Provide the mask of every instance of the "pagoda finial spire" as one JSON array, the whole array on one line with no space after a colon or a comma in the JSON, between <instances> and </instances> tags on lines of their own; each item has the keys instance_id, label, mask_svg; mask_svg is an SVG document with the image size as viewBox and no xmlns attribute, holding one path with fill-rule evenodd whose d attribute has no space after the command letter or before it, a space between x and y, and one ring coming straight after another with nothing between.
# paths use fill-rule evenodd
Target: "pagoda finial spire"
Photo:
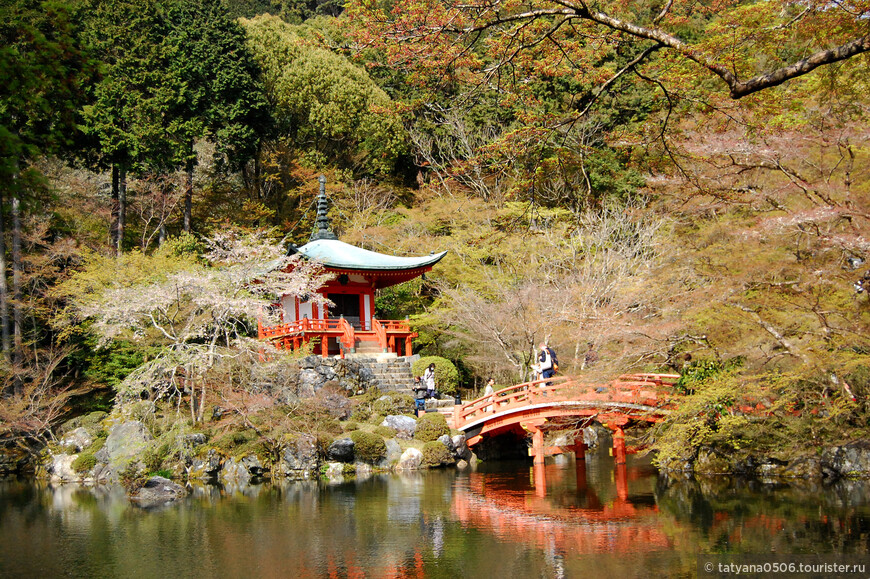
<instances>
[{"instance_id":1,"label":"pagoda finial spire","mask_svg":"<svg viewBox=\"0 0 870 579\"><path fill-rule=\"evenodd\" d=\"M320 185L320 191L316 201L317 205L317 214L314 231L311 235L309 241L313 241L323 239L329 239L333 240L337 239L336 235L331 231L330 221L327 215L329 205L325 190L326 178L323 174L318 178Z\"/></svg>"}]
</instances>

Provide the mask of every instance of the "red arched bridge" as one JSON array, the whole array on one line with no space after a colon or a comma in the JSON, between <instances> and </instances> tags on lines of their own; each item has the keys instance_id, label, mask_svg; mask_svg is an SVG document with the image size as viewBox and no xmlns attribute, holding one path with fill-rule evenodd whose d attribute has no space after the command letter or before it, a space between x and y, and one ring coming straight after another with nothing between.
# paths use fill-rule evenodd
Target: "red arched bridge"
<instances>
[{"instance_id":1,"label":"red arched bridge","mask_svg":"<svg viewBox=\"0 0 870 579\"><path fill-rule=\"evenodd\" d=\"M569 446L544 447L544 430L583 420L595 420L613 431L613 450L617 464L625 463L626 449L623 428L631 422L660 422L675 407L674 399L680 396L673 387L679 376L670 374L628 374L604 384L584 384L574 377L562 376L520 384L499 390L490 395L454 407L451 427L465 432L468 446L473 447L485 438L511 432L532 434L532 447L530 451L536 463L543 463L544 456L574 451L578 459L584 458L586 447L582 439Z\"/></svg>"}]
</instances>

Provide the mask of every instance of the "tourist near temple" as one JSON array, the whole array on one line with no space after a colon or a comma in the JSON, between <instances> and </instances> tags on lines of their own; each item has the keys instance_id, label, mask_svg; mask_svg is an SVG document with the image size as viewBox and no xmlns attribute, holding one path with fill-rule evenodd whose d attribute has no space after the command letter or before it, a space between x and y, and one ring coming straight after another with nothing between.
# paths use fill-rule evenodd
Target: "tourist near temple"
<instances>
[{"instance_id":1,"label":"tourist near temple","mask_svg":"<svg viewBox=\"0 0 870 579\"><path fill-rule=\"evenodd\" d=\"M282 324L270 327L258 324L259 339L270 340L279 348L296 349L314 340L315 352L325 356L358 353L391 353L409 357L412 353L412 339L418 335L411 331L408 320L384 320L375 318L375 291L411 280L427 272L446 255L446 251L419 257L405 257L383 254L344 243L332 232L327 214L328 202L325 192L326 178L321 175L315 228L307 244L300 247L290 246L289 252L321 263L326 271L335 276L317 291L334 304L326 308L302 297L285 295L276 306L280 308Z\"/></svg>"}]
</instances>

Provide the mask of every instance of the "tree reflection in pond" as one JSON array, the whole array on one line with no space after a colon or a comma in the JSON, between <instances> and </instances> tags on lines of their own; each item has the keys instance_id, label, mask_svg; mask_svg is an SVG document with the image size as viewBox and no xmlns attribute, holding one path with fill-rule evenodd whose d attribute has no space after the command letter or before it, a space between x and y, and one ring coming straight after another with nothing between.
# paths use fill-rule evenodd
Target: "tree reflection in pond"
<instances>
[{"instance_id":1,"label":"tree reflection in pond","mask_svg":"<svg viewBox=\"0 0 870 579\"><path fill-rule=\"evenodd\" d=\"M699 481L665 478L634 457L619 471L608 457L589 455L586 464L562 459L536 474L530 464L486 464L471 472L438 471L378 477L332 485L315 481L234 486L196 486L188 499L149 511L132 506L117 487L89 488L70 485L55 487L31 481L0 481L0 576L183 577L411 577L502 576L571 577L592 572L599 576L695 575L697 553L747 552L867 554L870 549L870 487L863 481L843 481L829 486L808 482L775 485L724 477Z\"/></svg>"}]
</instances>

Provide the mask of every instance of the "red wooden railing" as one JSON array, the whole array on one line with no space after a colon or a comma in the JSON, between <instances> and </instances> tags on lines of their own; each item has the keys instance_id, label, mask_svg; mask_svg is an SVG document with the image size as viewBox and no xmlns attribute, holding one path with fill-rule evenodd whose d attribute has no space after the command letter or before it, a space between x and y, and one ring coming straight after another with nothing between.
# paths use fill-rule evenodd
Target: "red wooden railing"
<instances>
[{"instance_id":1,"label":"red wooden railing","mask_svg":"<svg viewBox=\"0 0 870 579\"><path fill-rule=\"evenodd\" d=\"M301 320L281 324L274 326L264 326L258 322L258 334L261 339L267 339L291 336L307 332L318 334L334 334L338 335L342 333L340 322L341 318L337 319L314 319L304 318Z\"/></svg>"},{"instance_id":2,"label":"red wooden railing","mask_svg":"<svg viewBox=\"0 0 870 579\"><path fill-rule=\"evenodd\" d=\"M411 348L411 339L417 335L411 331L409 320L372 320L370 324L360 320L360 330L355 330L353 324L342 318L332 319L304 319L271 326L264 326L258 319L258 338L269 341L279 348L294 349L314 338L320 337L323 341L322 355L327 355L325 344L328 337L335 337L346 351L355 348L357 340L364 341L376 341L382 349L398 353L396 340L404 340L404 355L409 355Z\"/></svg>"},{"instance_id":3,"label":"red wooden railing","mask_svg":"<svg viewBox=\"0 0 870 579\"><path fill-rule=\"evenodd\" d=\"M338 321L338 327L342 334L341 337L341 342L345 349L346 350L352 350L355 346L354 328L345 318L341 317Z\"/></svg>"},{"instance_id":4,"label":"red wooden railing","mask_svg":"<svg viewBox=\"0 0 870 579\"><path fill-rule=\"evenodd\" d=\"M377 341L379 345L383 350L388 348L387 332L385 326L379 320L372 318L372 329L377 337Z\"/></svg>"},{"instance_id":5,"label":"red wooden railing","mask_svg":"<svg viewBox=\"0 0 870 579\"><path fill-rule=\"evenodd\" d=\"M554 404L566 401L597 403L607 405L658 408L668 404L674 395L673 384L679 379L679 375L661 374L632 374L621 376L611 382L603 384L584 384L577 381L575 377L560 376L519 384L496 391L492 395L479 398L463 405L454 407L452 427L459 429L492 415L540 404Z\"/></svg>"}]
</instances>

